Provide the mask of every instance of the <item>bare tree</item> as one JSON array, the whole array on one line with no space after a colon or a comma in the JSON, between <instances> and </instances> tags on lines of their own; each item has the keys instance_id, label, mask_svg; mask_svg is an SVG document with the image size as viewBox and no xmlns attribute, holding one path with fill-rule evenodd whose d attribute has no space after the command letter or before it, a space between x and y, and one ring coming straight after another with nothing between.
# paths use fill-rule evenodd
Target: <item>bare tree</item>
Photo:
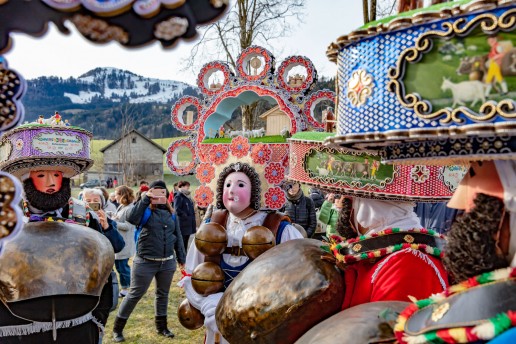
<instances>
[{"instance_id":1,"label":"bare tree","mask_svg":"<svg viewBox=\"0 0 516 344\"><path fill-rule=\"evenodd\" d=\"M366 23L389 16L394 15L396 11L399 0L363 0L363 12L364 24L368 24Z\"/></svg>"},{"instance_id":2,"label":"bare tree","mask_svg":"<svg viewBox=\"0 0 516 344\"><path fill-rule=\"evenodd\" d=\"M363 16L364 24L366 24L371 21L375 21L376 20L377 6L377 0L362 0L363 4Z\"/></svg>"},{"instance_id":3,"label":"bare tree","mask_svg":"<svg viewBox=\"0 0 516 344\"><path fill-rule=\"evenodd\" d=\"M436 4L451 1L449 0L362 0L363 4L363 16L365 24L369 22L399 13Z\"/></svg>"},{"instance_id":4,"label":"bare tree","mask_svg":"<svg viewBox=\"0 0 516 344\"><path fill-rule=\"evenodd\" d=\"M134 171L135 163L132 153L131 140L125 137L135 128L134 115L136 111L135 107L131 104L126 104L119 110L121 111L120 122L120 132L121 138L119 152L118 166L117 170L122 173L123 180L121 183L129 184L131 182L135 179Z\"/></svg>"},{"instance_id":5,"label":"bare tree","mask_svg":"<svg viewBox=\"0 0 516 344\"><path fill-rule=\"evenodd\" d=\"M222 59L226 61L236 70L236 61L239 54L245 49L252 45L258 44L270 48L272 40L288 35L292 29L293 18L300 22L303 14L305 0L236 0L225 18L209 25L204 31L200 40L194 45L190 56L187 60L185 69L196 70L199 60ZM244 130L252 128L253 118L257 107L254 103L246 106L242 106L242 126Z\"/></svg>"}]
</instances>

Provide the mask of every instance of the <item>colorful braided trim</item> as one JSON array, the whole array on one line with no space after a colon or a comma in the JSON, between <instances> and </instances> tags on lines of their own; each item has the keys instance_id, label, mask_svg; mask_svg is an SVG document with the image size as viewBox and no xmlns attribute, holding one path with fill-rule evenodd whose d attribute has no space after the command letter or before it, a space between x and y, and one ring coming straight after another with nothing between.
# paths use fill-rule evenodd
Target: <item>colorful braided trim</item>
<instances>
[{"instance_id":1,"label":"colorful braided trim","mask_svg":"<svg viewBox=\"0 0 516 344\"><path fill-rule=\"evenodd\" d=\"M415 336L405 335L404 330L407 320L420 309L430 306L452 295L460 293L477 286L484 284L516 278L516 268L506 268L488 272L472 278L450 287L445 291L441 293L433 295L429 299L420 300L409 306L399 315L397 322L394 328L394 332L400 344L419 344L428 343L432 344L453 343L467 343L490 340L511 328L516 326L516 311L509 311L505 313L500 313L479 325L436 330Z\"/></svg>"},{"instance_id":2,"label":"colorful braided trim","mask_svg":"<svg viewBox=\"0 0 516 344\"><path fill-rule=\"evenodd\" d=\"M322 247L326 252L330 253L335 257L337 261L346 264L354 263L362 260L380 258L401 250L409 248L415 250L437 257L442 258L443 254L442 250L425 244L409 243L401 243L376 250L359 253L358 254L344 255L340 253L340 249L353 245L363 240L374 238L397 233L418 233L430 235L442 239L446 238L433 230L420 229L404 230L397 228L391 228L380 232L362 236L344 241L342 237L336 235L332 235L326 245Z\"/></svg>"},{"instance_id":3,"label":"colorful braided trim","mask_svg":"<svg viewBox=\"0 0 516 344\"><path fill-rule=\"evenodd\" d=\"M29 210L27 201L23 201L23 208L24 214L29 220L31 222L47 221L52 222L61 222L72 223L82 225L89 227L90 220L91 216L90 213L91 209L87 203L86 205L85 224L74 220L73 213L73 209L74 203L72 198L68 202L69 208L68 215L67 219L63 219L56 217L44 216L40 216L36 214L31 214Z\"/></svg>"}]
</instances>

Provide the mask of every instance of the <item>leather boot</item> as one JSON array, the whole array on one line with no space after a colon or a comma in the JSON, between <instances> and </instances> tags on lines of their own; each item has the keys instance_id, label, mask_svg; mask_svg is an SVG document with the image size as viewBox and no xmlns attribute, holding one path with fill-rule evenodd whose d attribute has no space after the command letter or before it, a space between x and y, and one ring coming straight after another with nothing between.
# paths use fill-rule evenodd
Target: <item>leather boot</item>
<instances>
[{"instance_id":1,"label":"leather boot","mask_svg":"<svg viewBox=\"0 0 516 344\"><path fill-rule=\"evenodd\" d=\"M158 334L168 338L173 338L175 335L168 329L167 324L167 316L156 316L155 319L156 331Z\"/></svg>"},{"instance_id":2,"label":"leather boot","mask_svg":"<svg viewBox=\"0 0 516 344\"><path fill-rule=\"evenodd\" d=\"M113 331L113 338L114 342L121 342L125 341L125 339L122 332L127 322L127 319L116 317L114 322Z\"/></svg>"}]
</instances>

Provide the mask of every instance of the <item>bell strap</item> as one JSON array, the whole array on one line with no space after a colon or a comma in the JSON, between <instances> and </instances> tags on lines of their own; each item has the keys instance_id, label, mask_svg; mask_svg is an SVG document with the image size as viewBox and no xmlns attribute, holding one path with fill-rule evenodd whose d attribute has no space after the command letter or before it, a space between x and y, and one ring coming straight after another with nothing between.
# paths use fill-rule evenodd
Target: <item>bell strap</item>
<instances>
[{"instance_id":1,"label":"bell strap","mask_svg":"<svg viewBox=\"0 0 516 344\"><path fill-rule=\"evenodd\" d=\"M413 336L432 331L454 328L475 326L487 321L501 313L516 310L516 280L510 279L477 286L450 296L417 311L408 318L404 329L406 335Z\"/></svg>"},{"instance_id":2,"label":"bell strap","mask_svg":"<svg viewBox=\"0 0 516 344\"><path fill-rule=\"evenodd\" d=\"M246 255L242 248L238 246L233 246L229 247L226 247L223 253L225 254L229 254L233 256L246 256Z\"/></svg>"},{"instance_id":3,"label":"bell strap","mask_svg":"<svg viewBox=\"0 0 516 344\"><path fill-rule=\"evenodd\" d=\"M414 232L398 232L374 237L368 238L350 243L345 246L340 248L339 253L343 255L355 255L372 251L376 251L384 248L401 244L412 244L425 245L443 250L445 244L445 240L430 234Z\"/></svg>"}]
</instances>

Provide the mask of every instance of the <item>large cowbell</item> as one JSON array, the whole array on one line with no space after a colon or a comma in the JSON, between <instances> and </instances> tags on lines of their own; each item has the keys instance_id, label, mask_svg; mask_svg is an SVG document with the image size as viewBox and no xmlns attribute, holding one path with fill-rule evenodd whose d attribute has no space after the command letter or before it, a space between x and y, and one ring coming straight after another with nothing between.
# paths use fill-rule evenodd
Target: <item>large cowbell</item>
<instances>
[{"instance_id":1,"label":"large cowbell","mask_svg":"<svg viewBox=\"0 0 516 344\"><path fill-rule=\"evenodd\" d=\"M231 343L243 344L248 343L292 343L314 325L339 311L344 297L344 281L342 275L333 264L320 258L326 253L320 248L322 242L312 239L299 239L283 243L265 252L245 268L233 281L225 292L216 310L216 319L218 327L223 337Z\"/></svg>"},{"instance_id":2,"label":"large cowbell","mask_svg":"<svg viewBox=\"0 0 516 344\"><path fill-rule=\"evenodd\" d=\"M27 320L45 322L69 320L86 314L95 308L114 263L114 253L110 242L105 236L90 228L75 224L59 222L32 222L24 225L17 236L5 244L0 255L0 301L5 304L14 315Z\"/></svg>"}]
</instances>

